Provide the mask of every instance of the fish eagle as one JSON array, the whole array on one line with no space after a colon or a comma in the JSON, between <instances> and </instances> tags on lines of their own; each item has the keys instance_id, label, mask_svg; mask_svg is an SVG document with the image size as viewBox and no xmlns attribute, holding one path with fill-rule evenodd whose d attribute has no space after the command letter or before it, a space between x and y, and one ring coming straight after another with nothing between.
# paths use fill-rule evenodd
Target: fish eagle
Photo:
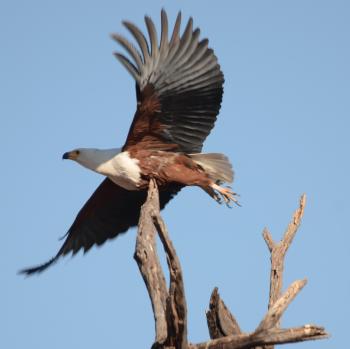
<instances>
[{"instance_id":1,"label":"fish eagle","mask_svg":"<svg viewBox=\"0 0 350 349\"><path fill-rule=\"evenodd\" d=\"M128 21L122 22L136 41L138 48L122 36L113 33L112 38L122 46L130 57L115 52L116 57L136 81L137 108L124 145L120 148L106 149L80 148L64 153L62 158L72 160L87 168L104 176L103 181L81 209L65 236L63 245L52 259L42 265L22 270L27 275L42 272L61 257L70 253L75 254L82 248L86 253L94 244L100 245L126 231L138 223L141 205L145 202L150 179L154 179L159 187L160 204L161 210L184 186L198 186L218 202L237 203L236 195L230 187L221 185L233 182L233 169L227 157L219 153L201 153L203 143L213 127L220 109L223 92L224 77L213 50L208 47L208 39L199 40L200 30L193 27L193 19L189 19L182 34L180 34L181 12L177 16L170 40L168 36L168 21L166 12L161 10L161 36L159 42L154 24L150 17L146 16L145 21L149 37L149 42L138 27Z\"/></svg>"}]
</instances>

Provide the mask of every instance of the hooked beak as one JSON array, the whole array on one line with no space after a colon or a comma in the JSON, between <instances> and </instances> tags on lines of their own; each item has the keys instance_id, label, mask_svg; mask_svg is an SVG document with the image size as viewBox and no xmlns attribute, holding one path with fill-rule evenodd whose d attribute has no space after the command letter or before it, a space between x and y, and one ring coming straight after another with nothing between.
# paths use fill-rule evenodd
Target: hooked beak
<instances>
[{"instance_id":1,"label":"hooked beak","mask_svg":"<svg viewBox=\"0 0 350 349\"><path fill-rule=\"evenodd\" d=\"M71 151L69 152L65 152L62 157L62 159L65 159L76 160L77 156L78 158L78 153L75 151Z\"/></svg>"}]
</instances>

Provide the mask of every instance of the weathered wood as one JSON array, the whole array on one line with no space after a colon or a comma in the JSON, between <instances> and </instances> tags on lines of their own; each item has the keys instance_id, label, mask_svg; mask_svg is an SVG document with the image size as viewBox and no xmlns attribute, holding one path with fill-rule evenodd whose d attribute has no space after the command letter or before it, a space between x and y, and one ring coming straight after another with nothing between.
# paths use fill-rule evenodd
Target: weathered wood
<instances>
[{"instance_id":1,"label":"weathered wood","mask_svg":"<svg viewBox=\"0 0 350 349\"><path fill-rule=\"evenodd\" d=\"M295 212L292 219L287 228L281 241L277 243L274 241L271 234L267 228L264 229L263 236L271 255L270 287L268 309L271 309L278 299L280 298L283 284L283 276L285 256L287 251L293 240L300 225L304 212L306 201L306 196L304 193L300 199L299 208ZM264 349L273 349L273 346L269 346ZM277 321L275 325L277 327L281 324Z\"/></svg>"},{"instance_id":2,"label":"weathered wood","mask_svg":"<svg viewBox=\"0 0 350 349\"><path fill-rule=\"evenodd\" d=\"M177 348L187 348L188 344L187 339L187 305L186 303L184 286L180 262L177 255L165 225L159 213L155 213L153 219L166 253L170 276L169 296L167 300L168 321L169 335L169 345L173 345Z\"/></svg>"},{"instance_id":3,"label":"weathered wood","mask_svg":"<svg viewBox=\"0 0 350 349\"><path fill-rule=\"evenodd\" d=\"M289 287L286 291L269 309L263 320L261 322L255 332L264 331L278 326L281 317L288 306L305 285L307 281L305 280L297 280L289 286Z\"/></svg>"},{"instance_id":4,"label":"weathered wood","mask_svg":"<svg viewBox=\"0 0 350 349\"><path fill-rule=\"evenodd\" d=\"M156 231L152 218L155 212L159 212L159 200L158 191L154 182L150 181L148 196L146 202L142 207L139 221L135 252L134 256L148 291L151 300L155 323L155 327L156 335L155 342L160 344L165 342L168 337L168 329L166 315L168 292L165 279L157 253L156 240Z\"/></svg>"},{"instance_id":5,"label":"weathered wood","mask_svg":"<svg viewBox=\"0 0 350 349\"><path fill-rule=\"evenodd\" d=\"M270 284L269 309L277 300L281 294L283 280L284 262L286 253L293 240L296 233L300 225L304 212L306 201L306 196L307 195L303 194L300 200L300 204L298 209L294 213L292 220L289 224L286 230L282 240L278 243L274 242L270 232L266 227L263 232L263 236L271 254L271 263Z\"/></svg>"},{"instance_id":6,"label":"weathered wood","mask_svg":"<svg viewBox=\"0 0 350 349\"><path fill-rule=\"evenodd\" d=\"M218 288L214 288L211 296L209 305L209 309L206 313L209 332L211 339L215 339L223 337L228 335L239 334L241 333L241 331L237 321L228 309L225 304L222 300L218 292Z\"/></svg>"},{"instance_id":7,"label":"weathered wood","mask_svg":"<svg viewBox=\"0 0 350 349\"><path fill-rule=\"evenodd\" d=\"M135 253L134 257L137 262L145 283L151 300L156 326L156 338L152 348L170 348L185 349L188 347L187 338L187 312L184 288L181 268L180 263L164 223L159 212L159 197L156 183L152 180L149 187L147 199L144 205L142 206L138 230ZM157 255L156 236L157 231L163 245L167 258L170 275L170 282L169 291L166 285L165 278Z\"/></svg>"},{"instance_id":8,"label":"weathered wood","mask_svg":"<svg viewBox=\"0 0 350 349\"><path fill-rule=\"evenodd\" d=\"M279 322L285 310L306 283L306 280L296 281L281 295L284 258L287 250L291 243L300 224L305 205L305 196L301 197L300 205L287 229L283 239L277 245L273 240L271 234L265 229L263 235L271 253L271 266L269 310L257 328L253 333L242 333L237 322L220 297L216 287L212 293L207 314L207 319L211 340L197 344L188 344L187 335L187 308L181 266L165 225L159 213L159 202L157 184L151 180L146 202L142 207L136 244L135 257L144 280L151 300L155 320L156 336L152 349L206 349L271 348L275 344L281 344L299 342L307 340L327 338L327 334L323 327L312 325L286 329L279 329ZM170 284L168 290L157 253L156 237L158 233L166 254L170 277Z\"/></svg>"},{"instance_id":9,"label":"weathered wood","mask_svg":"<svg viewBox=\"0 0 350 349\"><path fill-rule=\"evenodd\" d=\"M283 344L306 341L308 340L323 339L328 337L328 336L323 327L312 325L304 325L306 326L286 329L274 329L262 332L247 334L232 335L209 341L197 344L190 345L188 349L239 349L278 344Z\"/></svg>"}]
</instances>

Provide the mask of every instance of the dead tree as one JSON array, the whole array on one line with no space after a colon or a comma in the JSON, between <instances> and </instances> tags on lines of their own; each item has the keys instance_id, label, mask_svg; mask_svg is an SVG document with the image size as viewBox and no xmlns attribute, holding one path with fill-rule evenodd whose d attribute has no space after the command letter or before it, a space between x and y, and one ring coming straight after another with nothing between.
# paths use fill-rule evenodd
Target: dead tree
<instances>
[{"instance_id":1,"label":"dead tree","mask_svg":"<svg viewBox=\"0 0 350 349\"><path fill-rule=\"evenodd\" d=\"M155 341L152 348L170 349L206 349L273 348L273 345L327 338L328 334L323 327L312 325L283 329L279 327L281 317L286 309L306 283L306 279L293 282L282 294L282 280L285 255L299 227L304 211L306 199L304 194L300 200L300 204L287 228L283 238L279 243L274 242L269 231L265 228L263 236L271 254L270 294L267 313L253 333L243 333L237 322L220 297L216 287L212 293L207 314L207 321L211 340L196 344L188 343L187 334L187 310L184 287L180 263L164 222L160 216L158 190L155 182L151 180L146 201L142 208L138 228L136 247L134 258L137 262L151 300L155 323ZM168 288L165 279L157 253L156 240L158 234L165 250L170 276L170 284Z\"/></svg>"}]
</instances>

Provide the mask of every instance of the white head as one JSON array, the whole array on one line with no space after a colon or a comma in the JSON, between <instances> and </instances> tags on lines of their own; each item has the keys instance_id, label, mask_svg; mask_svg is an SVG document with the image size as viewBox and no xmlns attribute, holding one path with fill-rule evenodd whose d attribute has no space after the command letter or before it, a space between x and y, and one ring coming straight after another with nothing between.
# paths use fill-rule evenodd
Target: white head
<instances>
[{"instance_id":1,"label":"white head","mask_svg":"<svg viewBox=\"0 0 350 349\"><path fill-rule=\"evenodd\" d=\"M69 159L75 161L81 165L91 170L99 172L99 167L111 159L121 151L121 148L105 149L83 148L79 148L74 150L64 153L62 157L64 159Z\"/></svg>"}]
</instances>

